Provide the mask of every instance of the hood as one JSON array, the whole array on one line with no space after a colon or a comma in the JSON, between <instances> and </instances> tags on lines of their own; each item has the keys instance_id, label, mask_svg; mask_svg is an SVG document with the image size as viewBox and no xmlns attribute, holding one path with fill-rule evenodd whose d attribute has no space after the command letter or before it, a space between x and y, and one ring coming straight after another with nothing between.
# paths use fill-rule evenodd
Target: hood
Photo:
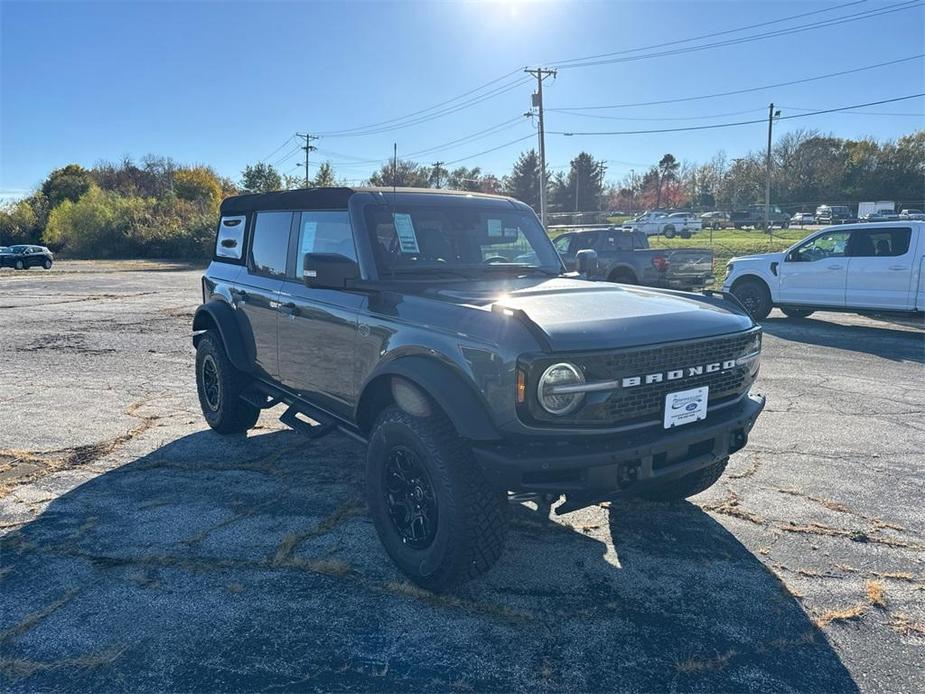
<instances>
[{"instance_id":1,"label":"hood","mask_svg":"<svg viewBox=\"0 0 925 694\"><path fill-rule=\"evenodd\" d=\"M749 329L754 323L739 307L719 297L565 278L552 278L548 280L533 280L520 285L513 281L500 292L497 283L476 283L459 288L429 289L429 298L463 304L486 311L514 311L513 319L520 319L539 328L552 351L582 351L623 348L721 335Z\"/></svg>"},{"instance_id":2,"label":"hood","mask_svg":"<svg viewBox=\"0 0 925 694\"><path fill-rule=\"evenodd\" d=\"M758 254L735 257L731 258L728 262L734 264L749 262L769 263L770 262L782 262L786 254L786 251L772 253Z\"/></svg>"}]
</instances>

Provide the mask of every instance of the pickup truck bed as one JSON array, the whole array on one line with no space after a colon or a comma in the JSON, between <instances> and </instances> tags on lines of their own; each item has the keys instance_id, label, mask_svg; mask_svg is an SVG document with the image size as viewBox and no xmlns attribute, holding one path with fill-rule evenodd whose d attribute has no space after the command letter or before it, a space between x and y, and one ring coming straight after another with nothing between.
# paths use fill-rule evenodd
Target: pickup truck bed
<instances>
[{"instance_id":1,"label":"pickup truck bed","mask_svg":"<svg viewBox=\"0 0 925 694\"><path fill-rule=\"evenodd\" d=\"M700 289L714 282L712 250L703 248L651 249L645 234L640 231L626 231L618 228L607 227L586 229L564 233L555 240L555 244L569 270L576 269L576 256L580 250L593 249L597 255L598 268L591 278L622 283L687 290Z\"/></svg>"}]
</instances>

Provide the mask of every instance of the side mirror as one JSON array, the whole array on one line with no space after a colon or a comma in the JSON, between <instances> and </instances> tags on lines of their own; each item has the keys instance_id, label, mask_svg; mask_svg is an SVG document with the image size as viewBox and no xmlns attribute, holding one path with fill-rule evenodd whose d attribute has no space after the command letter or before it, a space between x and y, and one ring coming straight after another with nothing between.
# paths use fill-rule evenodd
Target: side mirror
<instances>
[{"instance_id":1,"label":"side mirror","mask_svg":"<svg viewBox=\"0 0 925 694\"><path fill-rule=\"evenodd\" d=\"M584 249L577 252L576 257L576 269L579 273L588 277L597 273L598 267L598 254L592 249Z\"/></svg>"},{"instance_id":2,"label":"side mirror","mask_svg":"<svg viewBox=\"0 0 925 694\"><path fill-rule=\"evenodd\" d=\"M800 254L798 250L794 249L788 253L786 257L787 261L794 262L798 262L800 259Z\"/></svg>"},{"instance_id":3,"label":"side mirror","mask_svg":"<svg viewBox=\"0 0 925 694\"><path fill-rule=\"evenodd\" d=\"M357 262L341 254L315 253L309 253L304 256L303 269L303 281L307 287L314 288L344 289L348 281L359 278L359 270Z\"/></svg>"}]
</instances>

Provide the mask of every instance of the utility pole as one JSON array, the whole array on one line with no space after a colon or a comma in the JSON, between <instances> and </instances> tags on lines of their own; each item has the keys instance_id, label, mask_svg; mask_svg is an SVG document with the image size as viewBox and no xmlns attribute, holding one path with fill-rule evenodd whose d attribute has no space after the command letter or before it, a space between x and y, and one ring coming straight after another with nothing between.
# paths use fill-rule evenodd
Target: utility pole
<instances>
[{"instance_id":1,"label":"utility pole","mask_svg":"<svg viewBox=\"0 0 925 694\"><path fill-rule=\"evenodd\" d=\"M773 101L769 106L768 135L766 158L766 180L765 203L765 212L764 219L765 227L769 236L771 235L770 216L770 199L771 177L771 161L772 131L774 118L780 116L780 111L775 112Z\"/></svg>"},{"instance_id":2,"label":"utility pole","mask_svg":"<svg viewBox=\"0 0 925 694\"><path fill-rule=\"evenodd\" d=\"M441 188L441 172L444 162L442 161L437 161L432 164L432 170L435 188Z\"/></svg>"},{"instance_id":3,"label":"utility pole","mask_svg":"<svg viewBox=\"0 0 925 694\"><path fill-rule=\"evenodd\" d=\"M523 70L537 79L537 90L532 97L532 104L538 111L538 131L540 166L540 218L544 229L546 225L546 171L544 125L542 83L549 76L556 76L557 71L543 68Z\"/></svg>"},{"instance_id":4,"label":"utility pole","mask_svg":"<svg viewBox=\"0 0 925 694\"><path fill-rule=\"evenodd\" d=\"M305 161L304 165L305 169L304 178L305 189L309 187L309 155L311 151L315 151L317 148L311 143L319 138L307 133L306 134L296 133L296 136L304 139L305 144L302 148L305 152Z\"/></svg>"}]
</instances>

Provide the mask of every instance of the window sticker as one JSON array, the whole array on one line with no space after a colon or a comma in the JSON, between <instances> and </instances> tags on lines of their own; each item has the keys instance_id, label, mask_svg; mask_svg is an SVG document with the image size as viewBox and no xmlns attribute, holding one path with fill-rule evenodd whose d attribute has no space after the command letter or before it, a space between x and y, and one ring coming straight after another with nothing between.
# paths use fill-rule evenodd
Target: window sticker
<instances>
[{"instance_id":1,"label":"window sticker","mask_svg":"<svg viewBox=\"0 0 925 694\"><path fill-rule=\"evenodd\" d=\"M499 219L488 219L487 222L488 238L503 238L503 230L502 221Z\"/></svg>"},{"instance_id":2,"label":"window sticker","mask_svg":"<svg viewBox=\"0 0 925 694\"><path fill-rule=\"evenodd\" d=\"M302 232L301 253L304 254L311 253L314 251L317 226L317 221L305 221L302 226Z\"/></svg>"},{"instance_id":3,"label":"window sticker","mask_svg":"<svg viewBox=\"0 0 925 694\"><path fill-rule=\"evenodd\" d=\"M413 225L411 215L406 213L393 213L394 227L399 240L401 253L410 254L419 254L420 250Z\"/></svg>"}]
</instances>

